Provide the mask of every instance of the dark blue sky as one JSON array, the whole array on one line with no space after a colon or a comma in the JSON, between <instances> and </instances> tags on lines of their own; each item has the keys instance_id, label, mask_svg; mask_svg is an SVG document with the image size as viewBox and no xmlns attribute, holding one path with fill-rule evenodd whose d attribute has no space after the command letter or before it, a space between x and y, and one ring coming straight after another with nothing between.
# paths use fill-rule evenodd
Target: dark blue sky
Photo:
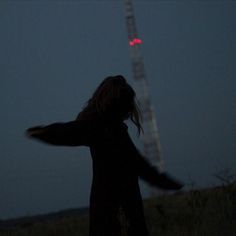
<instances>
[{"instance_id":1,"label":"dark blue sky","mask_svg":"<svg viewBox=\"0 0 236 236\"><path fill-rule=\"evenodd\" d=\"M89 151L85 148L66 148L49 146L24 138L24 130L30 126L74 119L101 80L109 75L123 74L132 85L132 78L124 16L123 1L116 0L98 1L65 1L3 1L0 4L0 104L1 109L0 124L1 134L0 151L0 219L47 212L88 205L91 176L91 161ZM213 186L219 183L213 174L228 167L236 175L235 144L235 123L236 111L235 107L236 63L236 1L138 1L134 4L139 34L143 41L142 50L145 62L152 100L155 107L164 155L166 170L187 183L194 181L197 187ZM138 146L139 144L132 126L131 133Z\"/></svg>"}]
</instances>

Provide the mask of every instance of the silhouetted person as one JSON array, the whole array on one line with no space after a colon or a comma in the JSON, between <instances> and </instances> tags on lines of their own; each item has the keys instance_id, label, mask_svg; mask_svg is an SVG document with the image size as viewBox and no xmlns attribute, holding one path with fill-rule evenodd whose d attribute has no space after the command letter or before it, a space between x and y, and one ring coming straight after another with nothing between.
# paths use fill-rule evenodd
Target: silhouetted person
<instances>
[{"instance_id":1,"label":"silhouetted person","mask_svg":"<svg viewBox=\"0 0 236 236\"><path fill-rule=\"evenodd\" d=\"M132 141L128 133L124 120L129 119L136 125L139 132L141 131L140 117L139 110L135 101L135 92L122 76L109 76L97 88L85 107L79 114L76 120L65 123L56 123L46 126L39 126L31 128L27 130L27 135L53 145L76 146L89 146L93 162L93 176L90 200L90 236L116 236L121 235L121 229L119 219L119 213L121 208L126 219L128 236L147 236L148 234L144 216L143 207L138 180L139 176L153 186L164 189L176 190L180 189L182 185L165 174L161 174L153 167L149 163L138 151Z\"/></svg>"}]
</instances>

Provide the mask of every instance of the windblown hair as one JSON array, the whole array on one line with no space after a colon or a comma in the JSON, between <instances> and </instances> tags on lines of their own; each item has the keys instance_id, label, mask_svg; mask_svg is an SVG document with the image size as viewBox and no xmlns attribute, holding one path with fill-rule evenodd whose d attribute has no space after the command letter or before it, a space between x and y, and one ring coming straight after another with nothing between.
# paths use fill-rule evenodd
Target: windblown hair
<instances>
[{"instance_id":1,"label":"windblown hair","mask_svg":"<svg viewBox=\"0 0 236 236\"><path fill-rule=\"evenodd\" d=\"M104 79L100 85L97 88L90 99L88 101L86 105L83 109L78 115L77 119L81 118L85 118L91 115L96 114L103 118L107 120L116 121L122 121L126 119L130 119L134 123L138 130L139 135L142 130L141 121L141 115L140 110L136 101L136 96L135 92L131 86L129 85L124 77L120 75L115 76L110 76Z\"/></svg>"}]
</instances>

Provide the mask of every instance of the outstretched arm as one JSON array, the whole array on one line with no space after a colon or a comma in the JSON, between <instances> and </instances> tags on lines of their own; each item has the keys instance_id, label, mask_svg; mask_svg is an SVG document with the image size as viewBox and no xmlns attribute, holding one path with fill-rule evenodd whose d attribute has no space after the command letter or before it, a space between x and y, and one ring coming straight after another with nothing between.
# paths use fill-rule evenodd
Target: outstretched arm
<instances>
[{"instance_id":1,"label":"outstretched arm","mask_svg":"<svg viewBox=\"0 0 236 236\"><path fill-rule=\"evenodd\" d=\"M139 173L139 176L143 179L148 182L152 185L157 187L160 188L168 190L178 190L182 188L183 186L180 182L174 179L169 175L166 173L161 173L153 166L143 157L142 157L140 153L137 157L137 165Z\"/></svg>"},{"instance_id":2,"label":"outstretched arm","mask_svg":"<svg viewBox=\"0 0 236 236\"><path fill-rule=\"evenodd\" d=\"M85 122L81 122L78 120L77 120L65 123L55 123L45 126L38 126L30 128L26 130L26 133L28 137L37 139L52 145L73 146L88 146L90 141L90 137L88 129L88 124L85 124Z\"/></svg>"},{"instance_id":3,"label":"outstretched arm","mask_svg":"<svg viewBox=\"0 0 236 236\"><path fill-rule=\"evenodd\" d=\"M126 132L125 139L126 139L127 147L131 152L132 157L134 158L133 162L137 171L139 176L150 184L154 186L162 189L171 190L178 190L182 188L183 186L180 182L176 180L171 177L166 173L161 173L144 158L137 149L131 139L128 133L129 132Z\"/></svg>"}]
</instances>

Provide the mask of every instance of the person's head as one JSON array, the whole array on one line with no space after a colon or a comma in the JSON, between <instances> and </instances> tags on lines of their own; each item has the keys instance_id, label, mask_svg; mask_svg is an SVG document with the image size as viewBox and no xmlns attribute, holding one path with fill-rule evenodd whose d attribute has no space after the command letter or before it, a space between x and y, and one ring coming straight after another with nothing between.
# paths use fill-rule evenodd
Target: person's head
<instances>
[{"instance_id":1,"label":"person's head","mask_svg":"<svg viewBox=\"0 0 236 236\"><path fill-rule=\"evenodd\" d=\"M88 102L87 105L82 112L95 112L106 119L121 121L125 120L130 118L133 123L138 127L139 134L142 129L140 122L141 116L138 106L135 99L136 95L132 87L129 85L124 77L120 75L116 76L110 76L104 79L101 83L97 88Z\"/></svg>"}]
</instances>

